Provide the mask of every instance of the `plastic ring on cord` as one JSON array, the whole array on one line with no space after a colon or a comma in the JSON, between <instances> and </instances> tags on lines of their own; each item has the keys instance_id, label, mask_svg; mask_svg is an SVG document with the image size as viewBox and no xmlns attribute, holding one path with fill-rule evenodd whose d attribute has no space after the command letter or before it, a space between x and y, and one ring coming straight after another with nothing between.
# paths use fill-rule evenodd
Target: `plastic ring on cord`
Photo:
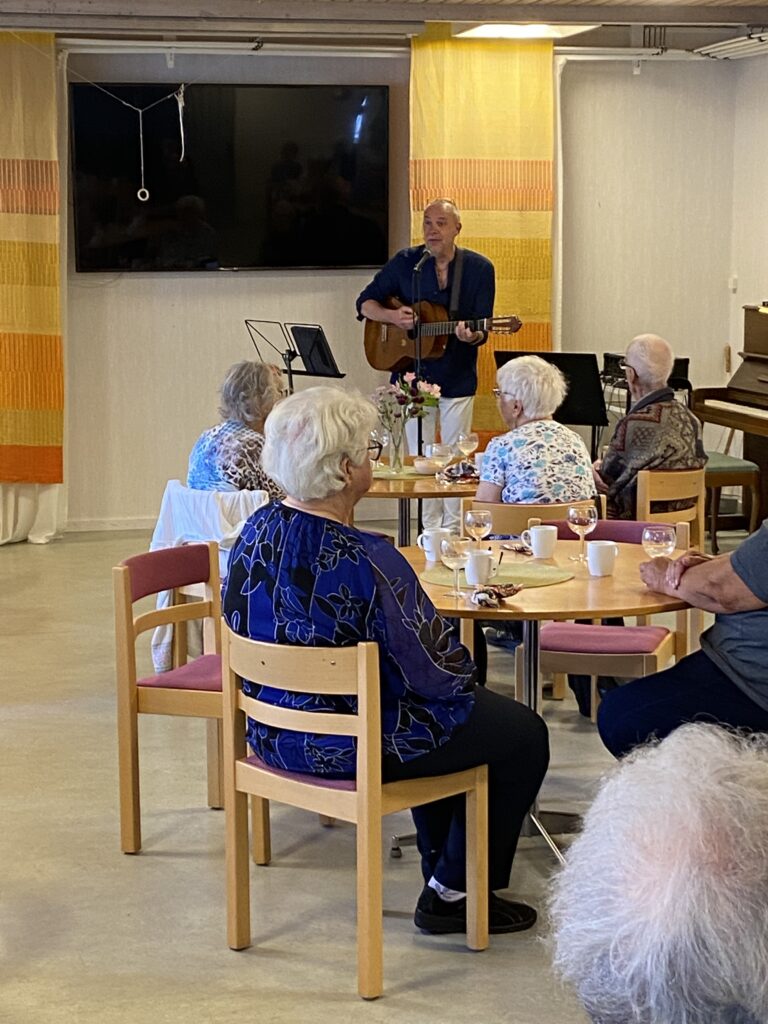
<instances>
[{"instance_id":1,"label":"plastic ring on cord","mask_svg":"<svg viewBox=\"0 0 768 1024\"><path fill-rule=\"evenodd\" d=\"M137 191L137 197L140 201L144 202L148 201L149 197L149 193L146 188L142 187Z\"/></svg>"}]
</instances>

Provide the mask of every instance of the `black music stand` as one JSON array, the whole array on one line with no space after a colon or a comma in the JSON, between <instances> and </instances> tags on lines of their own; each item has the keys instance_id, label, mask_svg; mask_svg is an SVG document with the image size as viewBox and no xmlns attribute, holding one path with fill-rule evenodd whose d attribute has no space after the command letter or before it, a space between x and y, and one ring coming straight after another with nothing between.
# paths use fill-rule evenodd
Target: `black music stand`
<instances>
[{"instance_id":1,"label":"black music stand","mask_svg":"<svg viewBox=\"0 0 768 1024\"><path fill-rule=\"evenodd\" d=\"M593 353L494 351L497 369L510 360L523 355L536 355L560 369L568 383L568 392L564 401L554 414L554 420L566 425L590 426L591 430L591 456L594 461L598 457L599 437L600 430L609 424L597 358Z\"/></svg>"},{"instance_id":2,"label":"black music stand","mask_svg":"<svg viewBox=\"0 0 768 1024\"><path fill-rule=\"evenodd\" d=\"M293 393L293 378L296 374L338 379L345 377L339 370L321 325L286 323L245 319L245 323L259 359L264 362L257 338L279 354L285 366L289 393ZM304 369L294 370L292 364L297 357L301 359Z\"/></svg>"}]
</instances>

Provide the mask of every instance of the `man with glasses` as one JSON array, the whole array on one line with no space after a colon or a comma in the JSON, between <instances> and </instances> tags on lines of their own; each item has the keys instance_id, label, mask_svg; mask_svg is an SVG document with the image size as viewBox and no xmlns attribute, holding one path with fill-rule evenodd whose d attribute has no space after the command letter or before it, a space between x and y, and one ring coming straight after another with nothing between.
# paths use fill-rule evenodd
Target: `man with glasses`
<instances>
[{"instance_id":1,"label":"man with glasses","mask_svg":"<svg viewBox=\"0 0 768 1024\"><path fill-rule=\"evenodd\" d=\"M604 458L594 463L593 472L598 490L607 495L608 518L634 519L636 515L637 472L646 469L696 469L707 462L701 436L701 424L685 405L675 400L674 393L667 383L674 361L672 349L666 340L655 334L642 334L631 340L621 365L625 372L632 403L629 412L618 423ZM671 511L683 506L671 501L667 509Z\"/></svg>"}]
</instances>

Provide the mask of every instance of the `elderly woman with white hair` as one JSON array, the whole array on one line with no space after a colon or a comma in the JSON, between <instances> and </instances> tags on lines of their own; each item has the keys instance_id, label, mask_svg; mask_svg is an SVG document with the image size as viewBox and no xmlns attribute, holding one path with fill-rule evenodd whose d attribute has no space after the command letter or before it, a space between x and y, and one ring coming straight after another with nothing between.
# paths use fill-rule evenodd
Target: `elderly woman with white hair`
<instances>
[{"instance_id":1,"label":"elderly woman with white hair","mask_svg":"<svg viewBox=\"0 0 768 1024\"><path fill-rule=\"evenodd\" d=\"M578 434L553 419L554 413L565 397L567 389L565 378L558 368L537 356L530 355L511 359L498 369L495 393L501 415L510 429L507 433L492 439L483 456L477 500L493 502L551 504L590 499L595 490L589 453Z\"/></svg>"},{"instance_id":2,"label":"elderly woman with white hair","mask_svg":"<svg viewBox=\"0 0 768 1024\"><path fill-rule=\"evenodd\" d=\"M195 443L189 458L188 487L197 490L265 490L271 498L282 497L283 491L261 467L264 423L271 410L283 393L281 371L277 365L244 360L230 367L221 386L219 412L223 421L204 432Z\"/></svg>"},{"instance_id":3,"label":"elderly woman with white hair","mask_svg":"<svg viewBox=\"0 0 768 1024\"><path fill-rule=\"evenodd\" d=\"M744 736L711 724L685 724L661 742L637 748L605 778L577 837L566 854L566 865L554 882L551 906L556 970L574 987L594 1024L764 1024L768 1019L768 914L768 741L765 735Z\"/></svg>"},{"instance_id":4,"label":"elderly woman with white hair","mask_svg":"<svg viewBox=\"0 0 768 1024\"><path fill-rule=\"evenodd\" d=\"M524 930L535 923L536 913L531 907L499 897L494 891L508 887L513 856L523 819L541 784L548 762L547 730L542 720L522 704L477 686L475 666L449 624L438 615L405 559L387 539L349 526L354 505L372 484L371 459L381 448L369 440L378 415L367 398L331 387L314 387L281 401L267 420L262 460L265 470L285 488L288 496L258 510L248 521L232 554L223 600L224 615L233 630L256 640L306 646L344 646L371 640L379 645L383 736L383 778L388 781L448 773L483 764L489 765L489 806L490 930L497 933ZM417 927L432 934L466 931L464 802L458 797L413 810L425 881L414 918ZM340 779L354 777L355 751L353 738L299 734L248 721L248 741L256 753L272 767ZM270 701L342 713L349 708L345 699L333 696L312 697L272 688L260 693Z\"/></svg>"}]
</instances>

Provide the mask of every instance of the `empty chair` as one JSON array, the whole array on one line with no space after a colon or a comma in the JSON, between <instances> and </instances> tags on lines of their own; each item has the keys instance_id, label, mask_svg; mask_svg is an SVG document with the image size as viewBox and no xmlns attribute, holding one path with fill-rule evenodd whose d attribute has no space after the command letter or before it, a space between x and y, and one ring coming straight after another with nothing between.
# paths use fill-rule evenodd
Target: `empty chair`
<instances>
[{"instance_id":1,"label":"empty chair","mask_svg":"<svg viewBox=\"0 0 768 1024\"><path fill-rule=\"evenodd\" d=\"M488 943L487 765L452 774L381 784L381 721L378 646L368 642L349 647L292 647L250 640L232 632L223 624L224 730L228 944L235 950L251 945L247 794L252 794L253 848L256 864L268 864L271 857L269 801L274 800L357 825L357 917L358 991L363 998L377 998L383 991L382 934L381 816L462 793L466 794L467 844L467 946L472 949L484 949ZM246 748L246 716L280 729L356 737L356 779L342 781L272 768ZM243 678L304 694L350 695L357 698L357 714L320 713L270 704L242 693Z\"/></svg>"},{"instance_id":2,"label":"empty chair","mask_svg":"<svg viewBox=\"0 0 768 1024\"><path fill-rule=\"evenodd\" d=\"M704 543L705 477L705 468L687 470L642 470L637 475L637 520L675 524L679 522L689 522L691 531L690 539L692 547L701 550ZM673 504L673 509L661 511L657 508L660 503L667 506ZM687 508L676 508L677 503L690 503Z\"/></svg>"},{"instance_id":3,"label":"empty chair","mask_svg":"<svg viewBox=\"0 0 768 1024\"><path fill-rule=\"evenodd\" d=\"M139 853L141 845L138 727L138 714L154 714L208 718L208 800L211 807L222 807L221 776L221 664L219 650L221 606L217 543L209 542L144 553L125 560L113 569L115 617L121 847L124 853ZM205 654L188 663L182 655L178 666L160 675L137 678L136 640L139 635L162 624L173 626L195 620L202 621ZM139 600L162 591L173 592L192 585L203 585L202 600L134 614L133 605Z\"/></svg>"},{"instance_id":4,"label":"empty chair","mask_svg":"<svg viewBox=\"0 0 768 1024\"><path fill-rule=\"evenodd\" d=\"M717 538L718 520L721 489L727 486L737 486L749 491L751 497L748 533L753 534L757 528L760 499L759 494L759 468L757 464L748 460L717 452L707 452L708 459L705 469L705 485L709 509L711 549L713 554L720 553Z\"/></svg>"}]
</instances>

